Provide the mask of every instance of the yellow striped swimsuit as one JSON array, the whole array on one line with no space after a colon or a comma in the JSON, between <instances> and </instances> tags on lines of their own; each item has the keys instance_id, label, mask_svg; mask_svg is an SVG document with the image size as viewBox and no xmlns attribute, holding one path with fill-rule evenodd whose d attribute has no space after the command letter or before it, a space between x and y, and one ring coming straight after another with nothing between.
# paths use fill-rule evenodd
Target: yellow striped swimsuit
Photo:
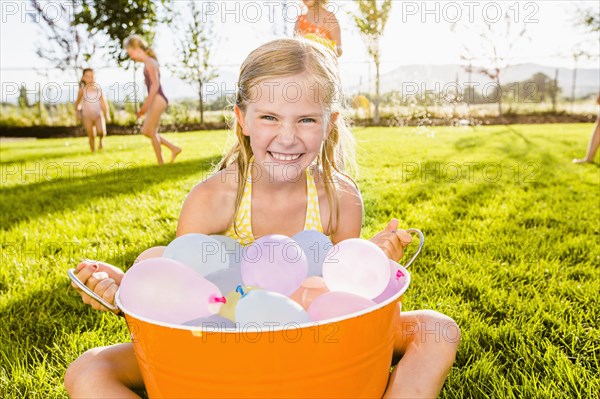
<instances>
[{"instance_id":1,"label":"yellow striped swimsuit","mask_svg":"<svg viewBox=\"0 0 600 399\"><path fill-rule=\"evenodd\" d=\"M236 233L232 224L224 235L232 238L238 241L241 245L245 246L253 243L255 239L252 232L251 225L251 205L252 183L251 173L248 173L247 181L244 190L239 210L236 216L236 222L239 235ZM312 169L310 167L306 169L307 185L307 204L306 217L304 226L304 230L315 230L324 233L321 222L318 195ZM250 158L249 167L250 168L254 158Z\"/></svg>"}]
</instances>

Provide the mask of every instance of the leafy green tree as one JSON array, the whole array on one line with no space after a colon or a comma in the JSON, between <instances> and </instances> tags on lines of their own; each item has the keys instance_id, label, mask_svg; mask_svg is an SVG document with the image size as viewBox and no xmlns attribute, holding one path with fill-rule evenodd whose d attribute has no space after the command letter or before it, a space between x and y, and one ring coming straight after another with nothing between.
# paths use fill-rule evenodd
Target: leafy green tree
<instances>
[{"instance_id":1,"label":"leafy green tree","mask_svg":"<svg viewBox=\"0 0 600 399\"><path fill-rule=\"evenodd\" d=\"M151 44L153 40L156 26L160 21L168 21L170 15L169 0L78 0L82 3L75 16L76 23L84 25L92 35L103 34L107 36L106 46L111 57L121 66L128 61L128 68L131 64L124 48L124 42L127 37L133 34L137 34L145 38ZM165 5L165 16L159 16L158 9L159 4ZM137 113L137 87L134 91L134 107ZM133 81L136 88L136 68L134 64L133 75Z\"/></svg>"},{"instance_id":2,"label":"leafy green tree","mask_svg":"<svg viewBox=\"0 0 600 399\"><path fill-rule=\"evenodd\" d=\"M76 23L86 26L91 34L104 33L108 39L105 46L109 51L110 55L121 65L128 59L123 47L124 39L133 34L137 34L143 37L151 43L154 37L156 25L164 19L159 16L158 9L159 4L168 5L169 0L79 0L81 5L75 16ZM164 9L169 11L168 7Z\"/></svg>"},{"instance_id":3,"label":"leafy green tree","mask_svg":"<svg viewBox=\"0 0 600 399\"><path fill-rule=\"evenodd\" d=\"M355 2L359 8L352 16L355 23L364 41L367 48L367 52L374 62L376 71L375 88L375 99L374 104L375 106L374 119L375 124L379 123L380 115L379 116L380 94L380 68L381 58L380 39L384 32L392 5L392 0L358 0Z\"/></svg>"}]
</instances>

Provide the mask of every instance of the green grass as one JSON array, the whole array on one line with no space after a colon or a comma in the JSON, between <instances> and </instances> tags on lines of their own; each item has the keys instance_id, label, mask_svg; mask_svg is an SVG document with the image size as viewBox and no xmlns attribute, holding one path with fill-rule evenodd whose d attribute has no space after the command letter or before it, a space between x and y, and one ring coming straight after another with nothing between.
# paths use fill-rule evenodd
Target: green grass
<instances>
[{"instance_id":1,"label":"green grass","mask_svg":"<svg viewBox=\"0 0 600 399\"><path fill-rule=\"evenodd\" d=\"M452 316L461 327L463 336L457 359L443 391L442 398L485 397L532 398L591 398L598 393L600 348L600 270L600 170L597 165L572 165L571 158L583 156L592 124L464 128L357 128L359 179L367 213L362 237L368 238L385 226L390 217L399 217L403 226L419 227L428 239L422 256L412 268L414 282L404 300L403 309L434 309ZM0 398L44 398L67 397L61 383L66 366L88 348L129 340L123 320L85 307L69 285L65 271L83 257L98 258L126 268L144 248L172 241L181 205L190 188L206 176L212 163L217 161L227 140L223 131L166 135L186 149L175 164L157 168L149 141L143 137L109 137L105 154L88 154L85 138L1 143L2 168L0 302Z\"/></svg>"}]
</instances>

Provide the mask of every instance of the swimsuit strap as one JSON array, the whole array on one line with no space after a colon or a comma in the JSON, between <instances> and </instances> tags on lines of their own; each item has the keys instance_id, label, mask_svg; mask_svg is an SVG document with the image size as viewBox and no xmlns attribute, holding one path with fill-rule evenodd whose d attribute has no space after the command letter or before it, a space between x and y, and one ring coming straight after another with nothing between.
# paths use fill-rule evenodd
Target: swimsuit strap
<instances>
[{"instance_id":1,"label":"swimsuit strap","mask_svg":"<svg viewBox=\"0 0 600 399\"><path fill-rule=\"evenodd\" d=\"M237 235L232 224L225 234L225 235L235 239L244 246L251 244L254 240L251 224L252 217L251 212L252 178L250 170L254 160L253 156L249 162L248 167L249 171L243 193L238 212L235 218L238 233ZM314 174L310 167L306 170L307 186L307 206L305 219L304 230L314 230L323 232L320 216L319 201L318 192L316 186Z\"/></svg>"}]
</instances>

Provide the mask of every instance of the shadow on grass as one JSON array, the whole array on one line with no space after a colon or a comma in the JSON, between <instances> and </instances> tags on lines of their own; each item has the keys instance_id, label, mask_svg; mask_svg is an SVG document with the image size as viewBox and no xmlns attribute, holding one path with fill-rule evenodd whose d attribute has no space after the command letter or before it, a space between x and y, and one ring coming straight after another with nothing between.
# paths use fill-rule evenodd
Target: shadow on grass
<instances>
[{"instance_id":1,"label":"shadow on grass","mask_svg":"<svg viewBox=\"0 0 600 399\"><path fill-rule=\"evenodd\" d=\"M2 200L0 204L0 211L3 216L1 225L2 229L7 230L19 223L68 209L74 209L96 201L125 194L133 194L142 192L154 185L196 174L202 174L204 178L212 168L212 164L221 160L220 156L209 157L171 164L167 164L161 167L156 165L133 168L123 168L91 176L60 179L10 187L2 190Z\"/></svg>"}]
</instances>

